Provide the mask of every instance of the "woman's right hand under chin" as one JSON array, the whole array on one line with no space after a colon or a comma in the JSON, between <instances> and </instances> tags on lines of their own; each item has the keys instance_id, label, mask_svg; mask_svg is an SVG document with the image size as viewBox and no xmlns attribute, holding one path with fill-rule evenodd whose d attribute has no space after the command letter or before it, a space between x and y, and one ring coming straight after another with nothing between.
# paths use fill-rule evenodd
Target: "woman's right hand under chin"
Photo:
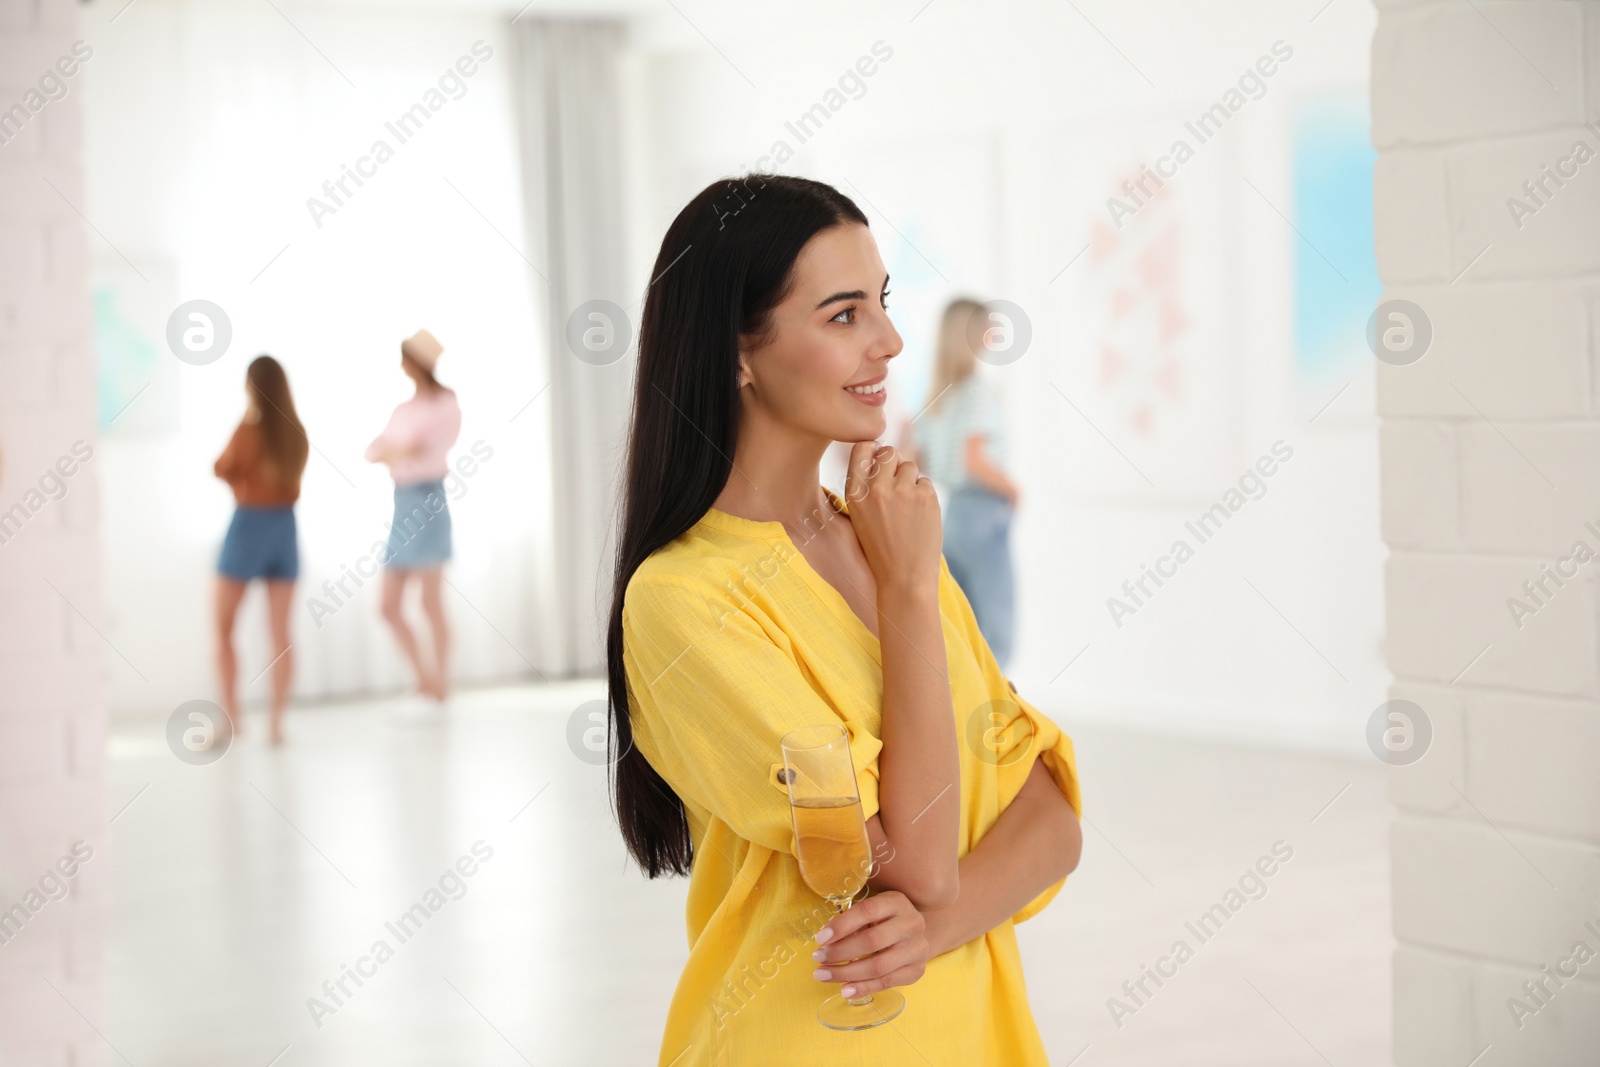
<instances>
[{"instance_id":1,"label":"woman's right hand under chin","mask_svg":"<svg viewBox=\"0 0 1600 1067\"><path fill-rule=\"evenodd\" d=\"M937 590L942 546L942 525L938 499L931 480L921 475L915 463L906 459L892 446L879 446L874 440L854 443L847 472L845 495L849 502L851 523L881 591L930 589Z\"/></svg>"}]
</instances>

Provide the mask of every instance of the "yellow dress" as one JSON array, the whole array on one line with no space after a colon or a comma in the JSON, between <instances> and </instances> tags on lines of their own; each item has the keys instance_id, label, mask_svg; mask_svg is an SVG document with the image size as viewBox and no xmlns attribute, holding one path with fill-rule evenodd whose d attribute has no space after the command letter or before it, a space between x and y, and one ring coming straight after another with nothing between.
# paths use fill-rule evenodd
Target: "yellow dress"
<instances>
[{"instance_id":1,"label":"yellow dress","mask_svg":"<svg viewBox=\"0 0 1600 1067\"><path fill-rule=\"evenodd\" d=\"M961 947L929 960L923 978L900 989L908 1001L901 1016L872 1030L840 1033L818 1023L816 1007L842 985L813 979L814 933L834 911L800 879L779 739L795 727L841 722L850 736L864 818L877 813L882 683L880 644L836 589L811 567L779 523L749 520L712 508L687 532L649 556L629 582L623 613L625 660L635 744L684 802L695 850L687 906L689 956L671 1001L659 1058L660 1067L849 1067L945 1067L1049 1067L1029 1006L1014 927L1047 906L1066 880L1055 882L1006 922ZM941 559L939 598L961 767L959 852L970 852L1020 790L1034 760L1041 757L1075 810L1082 813L1073 743L1058 727L1011 688L980 632L967 599Z\"/></svg>"}]
</instances>

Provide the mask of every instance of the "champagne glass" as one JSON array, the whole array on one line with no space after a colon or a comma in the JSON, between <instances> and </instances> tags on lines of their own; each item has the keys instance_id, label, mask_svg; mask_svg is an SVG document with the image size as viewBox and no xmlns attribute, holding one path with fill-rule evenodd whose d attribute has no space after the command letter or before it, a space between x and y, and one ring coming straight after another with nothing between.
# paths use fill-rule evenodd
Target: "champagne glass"
<instances>
[{"instance_id":1,"label":"champagne glass","mask_svg":"<svg viewBox=\"0 0 1600 1067\"><path fill-rule=\"evenodd\" d=\"M807 886L826 899L838 914L849 908L872 872L871 848L856 784L856 774L844 726L836 724L800 728L785 735L781 741L800 872ZM886 1023L904 1010L905 997L897 990L892 989L847 999L835 993L818 1007L818 1021L835 1030L862 1030Z\"/></svg>"}]
</instances>

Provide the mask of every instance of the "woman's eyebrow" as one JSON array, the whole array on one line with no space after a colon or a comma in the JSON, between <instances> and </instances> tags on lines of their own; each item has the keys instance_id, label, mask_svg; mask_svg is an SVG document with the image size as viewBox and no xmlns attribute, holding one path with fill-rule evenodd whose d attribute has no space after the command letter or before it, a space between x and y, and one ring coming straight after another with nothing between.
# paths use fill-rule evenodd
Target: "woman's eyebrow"
<instances>
[{"instance_id":1,"label":"woman's eyebrow","mask_svg":"<svg viewBox=\"0 0 1600 1067\"><path fill-rule=\"evenodd\" d=\"M813 310L819 310L831 303L850 300L866 300L866 293L862 290L854 290L852 291L841 291L826 298L817 305ZM887 289L889 279L886 274L882 288Z\"/></svg>"},{"instance_id":2,"label":"woman's eyebrow","mask_svg":"<svg viewBox=\"0 0 1600 1067\"><path fill-rule=\"evenodd\" d=\"M813 310L819 310L831 303L850 300L863 300L867 297L863 290L855 290L846 292L838 292L826 298L817 305Z\"/></svg>"}]
</instances>

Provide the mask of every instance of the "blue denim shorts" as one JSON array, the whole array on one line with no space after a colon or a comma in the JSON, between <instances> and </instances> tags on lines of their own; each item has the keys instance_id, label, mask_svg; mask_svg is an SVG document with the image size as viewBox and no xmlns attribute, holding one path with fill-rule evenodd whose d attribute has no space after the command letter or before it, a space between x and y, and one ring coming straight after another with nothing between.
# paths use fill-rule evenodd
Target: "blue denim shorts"
<instances>
[{"instance_id":1,"label":"blue denim shorts","mask_svg":"<svg viewBox=\"0 0 1600 1067\"><path fill-rule=\"evenodd\" d=\"M217 569L224 576L241 581L257 579L278 580L295 580L299 575L295 514L292 506L276 507L238 506L234 514L222 546Z\"/></svg>"},{"instance_id":2,"label":"blue denim shorts","mask_svg":"<svg viewBox=\"0 0 1600 1067\"><path fill-rule=\"evenodd\" d=\"M443 479L430 482L396 486L394 515L388 542L388 558L384 566L390 569L425 569L441 566L452 557L452 523Z\"/></svg>"}]
</instances>

